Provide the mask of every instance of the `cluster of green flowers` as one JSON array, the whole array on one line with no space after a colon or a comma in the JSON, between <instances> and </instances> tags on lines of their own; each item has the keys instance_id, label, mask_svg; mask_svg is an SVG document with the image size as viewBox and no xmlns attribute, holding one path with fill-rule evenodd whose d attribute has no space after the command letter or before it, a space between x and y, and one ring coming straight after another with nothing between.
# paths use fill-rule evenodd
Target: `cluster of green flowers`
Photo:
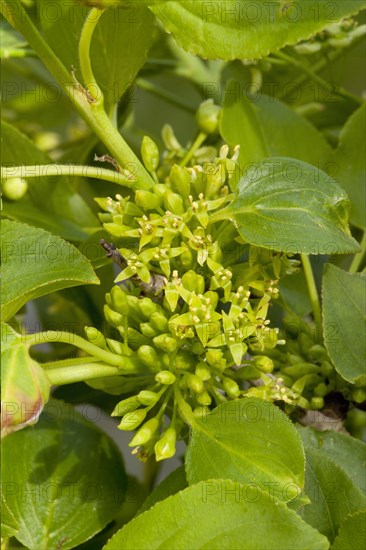
<instances>
[{"instance_id":1,"label":"cluster of green flowers","mask_svg":"<svg viewBox=\"0 0 366 550\"><path fill-rule=\"evenodd\" d=\"M122 393L129 395L119 403L112 414L122 418L118 428L125 430L137 430L130 444L142 461L154 453L158 461L174 455L177 438L186 436L187 414L202 417L218 404L247 395L254 395L270 401L282 401L288 407L321 408L322 398L331 388L327 375L332 369L324 349L321 364L302 359L304 354L280 351L286 344L268 318L269 307L279 296L278 284L281 277L297 271L299 262L285 254L258 248L244 243L232 221L211 219L211 214L232 200L230 181L236 173L237 146L229 157L228 145L184 148L178 142L171 127L164 127L163 137L167 150L161 160L156 144L149 138L143 138L142 158L155 183L149 190L138 189L129 195L95 199L103 211L99 217L118 249L122 270L115 280L116 284L106 296L105 317L117 336L113 339L106 338L94 329L86 328L86 336L99 346L122 356L121 378L124 382ZM203 103L196 118L204 139L217 131L218 109L211 101ZM311 357L320 350L314 345L307 350Z\"/></svg>"}]
</instances>

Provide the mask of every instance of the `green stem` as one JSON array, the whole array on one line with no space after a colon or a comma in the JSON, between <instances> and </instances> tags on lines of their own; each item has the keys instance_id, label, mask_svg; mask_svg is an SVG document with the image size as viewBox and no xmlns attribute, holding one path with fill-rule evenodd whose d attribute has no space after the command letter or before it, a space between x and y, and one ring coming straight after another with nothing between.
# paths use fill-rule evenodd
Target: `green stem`
<instances>
[{"instance_id":1,"label":"green stem","mask_svg":"<svg viewBox=\"0 0 366 550\"><path fill-rule=\"evenodd\" d=\"M191 426L192 426L197 422L193 414L189 405L187 404L182 395L179 386L179 380L174 385L174 396L178 406L179 411L184 421Z\"/></svg>"},{"instance_id":2,"label":"green stem","mask_svg":"<svg viewBox=\"0 0 366 550\"><path fill-rule=\"evenodd\" d=\"M150 189L154 184L150 175L137 157L129 147L117 129L114 127L100 103L91 102L85 90L72 76L49 46L28 16L20 1L21 0L3 0L0 4L0 12L14 28L20 32L50 72L63 88L67 96L92 130L105 145L120 166L126 166L139 180L139 189Z\"/></svg>"},{"instance_id":3,"label":"green stem","mask_svg":"<svg viewBox=\"0 0 366 550\"><path fill-rule=\"evenodd\" d=\"M119 373L133 373L137 372L136 366L132 361L130 357L122 356L118 355L102 349L95 345L85 340L79 336L71 333L59 331L46 331L29 335L26 338L26 343L30 346L32 346L44 343L57 342L69 344L79 348L93 356L111 365L119 367L122 369Z\"/></svg>"},{"instance_id":4,"label":"green stem","mask_svg":"<svg viewBox=\"0 0 366 550\"><path fill-rule=\"evenodd\" d=\"M121 173L112 170L96 167L80 165L45 164L45 165L22 166L10 167L2 167L0 170L0 174L2 179L18 177L25 178L57 176L82 177L94 178L115 183L127 187L134 187L138 180L136 179L130 179Z\"/></svg>"},{"instance_id":5,"label":"green stem","mask_svg":"<svg viewBox=\"0 0 366 550\"><path fill-rule=\"evenodd\" d=\"M45 371L51 385L62 385L81 382L88 380L120 375L121 373L120 369L104 363L97 363L94 362L90 363L85 363L72 366L49 369Z\"/></svg>"},{"instance_id":6,"label":"green stem","mask_svg":"<svg viewBox=\"0 0 366 550\"><path fill-rule=\"evenodd\" d=\"M187 112L194 114L196 109L183 99L181 97L174 94L164 89L157 85L142 78L138 78L136 81L137 86L141 89L145 91L149 92L173 105Z\"/></svg>"},{"instance_id":7,"label":"green stem","mask_svg":"<svg viewBox=\"0 0 366 550\"><path fill-rule=\"evenodd\" d=\"M95 101L102 106L104 101L104 97L102 92L95 79L91 64L90 52L91 40L96 26L105 10L96 8L92 8L89 12L85 21L81 34L79 44L79 59L81 71L84 83L88 91Z\"/></svg>"},{"instance_id":8,"label":"green stem","mask_svg":"<svg viewBox=\"0 0 366 550\"><path fill-rule=\"evenodd\" d=\"M285 61L289 64L295 67L303 72L313 80L319 84L322 88L328 92L353 101L360 105L364 104L363 103L363 99L349 92L341 87L336 87L331 83L329 83L301 62L291 56L281 51L274 54L279 58Z\"/></svg>"},{"instance_id":9,"label":"green stem","mask_svg":"<svg viewBox=\"0 0 366 550\"><path fill-rule=\"evenodd\" d=\"M360 269L364 260L366 253L366 230L363 235L363 237L360 244L361 244L361 251L356 254L355 255L350 266L349 271L351 273L357 273Z\"/></svg>"},{"instance_id":10,"label":"green stem","mask_svg":"<svg viewBox=\"0 0 366 550\"><path fill-rule=\"evenodd\" d=\"M191 159L196 150L198 149L205 140L207 138L207 134L200 132L192 145L181 162L180 165L181 167L185 167Z\"/></svg>"},{"instance_id":11,"label":"green stem","mask_svg":"<svg viewBox=\"0 0 366 550\"><path fill-rule=\"evenodd\" d=\"M312 268L309 256L301 253L301 258L308 289L310 299L312 306L314 320L319 330L322 325L321 316L321 311L319 298Z\"/></svg>"}]
</instances>

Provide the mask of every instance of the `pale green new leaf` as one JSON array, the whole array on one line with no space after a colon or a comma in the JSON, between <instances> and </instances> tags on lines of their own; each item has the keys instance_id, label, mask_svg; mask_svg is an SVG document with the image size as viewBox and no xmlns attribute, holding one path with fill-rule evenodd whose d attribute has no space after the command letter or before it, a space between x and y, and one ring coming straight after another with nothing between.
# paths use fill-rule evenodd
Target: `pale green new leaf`
<instances>
[{"instance_id":1,"label":"pale green new leaf","mask_svg":"<svg viewBox=\"0 0 366 550\"><path fill-rule=\"evenodd\" d=\"M309 37L342 18L357 12L365 7L365 1L340 0L329 3L325 1L313 2L302 0L295 2L254 2L250 0L232 0L221 2L209 2L205 0L193 0L189 1L162 1L150 7L162 22L166 30L172 33L179 45L189 52L210 59L254 59L266 56L270 53Z\"/></svg>"},{"instance_id":2,"label":"pale green new leaf","mask_svg":"<svg viewBox=\"0 0 366 550\"><path fill-rule=\"evenodd\" d=\"M351 274L342 270L331 264L327 264L325 268L322 285L323 305L323 323L325 328L332 327L336 330L324 330L324 337L325 345L338 373L349 382L354 382L366 373L365 365L366 343L364 336L366 327L366 277L361 274Z\"/></svg>"},{"instance_id":3,"label":"pale green new leaf","mask_svg":"<svg viewBox=\"0 0 366 550\"><path fill-rule=\"evenodd\" d=\"M283 550L287 548L294 550L326 550L330 547L327 539L300 519L295 512L287 508L285 504L272 499L258 490L251 493L246 487L230 480L217 480L213 479L196 484L158 503L149 510L139 515L114 535L104 547L104 550L168 549L185 550L191 549L250 550L257 550L264 547L268 550Z\"/></svg>"},{"instance_id":4,"label":"pale green new leaf","mask_svg":"<svg viewBox=\"0 0 366 550\"><path fill-rule=\"evenodd\" d=\"M10 319L27 301L61 289L86 284L99 284L99 280L92 268L90 263L76 248L60 238L40 229L9 220L2 220L2 301L1 312L4 321Z\"/></svg>"},{"instance_id":5,"label":"pale green new leaf","mask_svg":"<svg viewBox=\"0 0 366 550\"><path fill-rule=\"evenodd\" d=\"M276 406L268 402L255 398L246 398L241 400L231 401L221 405L201 420L196 420L192 426L192 434L185 458L187 478L190 485L206 479L224 477L242 483L247 483L271 492L281 501L288 501L300 494L304 481L304 453L300 437L295 428L286 415Z\"/></svg>"},{"instance_id":6,"label":"pale green new leaf","mask_svg":"<svg viewBox=\"0 0 366 550\"><path fill-rule=\"evenodd\" d=\"M359 244L352 238L348 225L349 201L345 192L332 178L317 168L304 162L295 159L279 157L272 157L252 165L243 176L238 185L237 196L229 206L222 211L222 216L232 217L236 223L240 234L248 242L258 246L288 253L325 254L329 252L343 254L359 251Z\"/></svg>"},{"instance_id":7,"label":"pale green new leaf","mask_svg":"<svg viewBox=\"0 0 366 550\"><path fill-rule=\"evenodd\" d=\"M126 481L123 464L119 453L112 441L96 427L95 423L78 413L72 406L53 400L47 404L36 426L13 434L4 440L2 451L2 479L7 502L19 525L17 539L31 550L46 550L59 547L65 550L75 547L99 532L116 517L124 498L126 486Z\"/></svg>"}]
</instances>

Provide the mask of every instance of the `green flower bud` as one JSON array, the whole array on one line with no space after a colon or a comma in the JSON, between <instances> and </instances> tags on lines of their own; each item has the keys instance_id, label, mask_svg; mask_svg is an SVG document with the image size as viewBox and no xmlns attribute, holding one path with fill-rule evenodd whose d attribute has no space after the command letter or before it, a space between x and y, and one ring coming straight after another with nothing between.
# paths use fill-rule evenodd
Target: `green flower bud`
<instances>
[{"instance_id":1,"label":"green flower bud","mask_svg":"<svg viewBox=\"0 0 366 550\"><path fill-rule=\"evenodd\" d=\"M209 349L206 353L206 359L209 365L220 370L227 364L223 364L225 360L223 358L223 354L221 350L213 349Z\"/></svg>"},{"instance_id":2,"label":"green flower bud","mask_svg":"<svg viewBox=\"0 0 366 550\"><path fill-rule=\"evenodd\" d=\"M170 426L165 432L156 444L154 448L156 457L156 461L163 460L174 456L176 449L176 436L177 438L176 430Z\"/></svg>"},{"instance_id":3,"label":"green flower bud","mask_svg":"<svg viewBox=\"0 0 366 550\"><path fill-rule=\"evenodd\" d=\"M187 373L183 378L189 389L195 393L200 393L205 390L204 389L204 384L201 378L198 376L194 374Z\"/></svg>"},{"instance_id":4,"label":"green flower bud","mask_svg":"<svg viewBox=\"0 0 366 550\"><path fill-rule=\"evenodd\" d=\"M128 316L129 308L126 294L121 288L120 286L116 285L112 287L110 293L110 297L111 303L108 305L117 312L124 316Z\"/></svg>"},{"instance_id":5,"label":"green flower bud","mask_svg":"<svg viewBox=\"0 0 366 550\"><path fill-rule=\"evenodd\" d=\"M364 389L360 388L357 388L353 390L352 395L352 401L354 401L356 403L363 403L366 399L366 392Z\"/></svg>"},{"instance_id":6,"label":"green flower bud","mask_svg":"<svg viewBox=\"0 0 366 550\"><path fill-rule=\"evenodd\" d=\"M191 193L191 179L190 172L185 168L180 167L179 165L175 164L172 168L170 172L169 179L171 183L173 190L175 191L184 198L188 198Z\"/></svg>"},{"instance_id":7,"label":"green flower bud","mask_svg":"<svg viewBox=\"0 0 366 550\"><path fill-rule=\"evenodd\" d=\"M159 400L160 396L156 393L152 391L146 390L141 390L137 396L137 397L141 404L147 406L154 405Z\"/></svg>"},{"instance_id":8,"label":"green flower bud","mask_svg":"<svg viewBox=\"0 0 366 550\"><path fill-rule=\"evenodd\" d=\"M220 107L214 104L214 102L212 99L208 99L201 104L196 114L196 120L199 127L201 131L207 134L212 134L218 131Z\"/></svg>"},{"instance_id":9,"label":"green flower bud","mask_svg":"<svg viewBox=\"0 0 366 550\"><path fill-rule=\"evenodd\" d=\"M192 292L196 292L196 294L203 294L205 289L205 284L204 277L198 274L192 270L188 270L182 277L182 283L184 287L188 290Z\"/></svg>"},{"instance_id":10,"label":"green flower bud","mask_svg":"<svg viewBox=\"0 0 366 550\"><path fill-rule=\"evenodd\" d=\"M146 337L151 339L152 338L156 337L159 333L158 329L155 328L148 322L144 323L141 323L140 326L141 333Z\"/></svg>"},{"instance_id":11,"label":"green flower bud","mask_svg":"<svg viewBox=\"0 0 366 550\"><path fill-rule=\"evenodd\" d=\"M229 378L225 377L224 379L223 377L223 387L226 393L230 398L234 399L239 397L240 393L240 389L237 383L233 380Z\"/></svg>"},{"instance_id":12,"label":"green flower bud","mask_svg":"<svg viewBox=\"0 0 366 550\"><path fill-rule=\"evenodd\" d=\"M139 348L137 353L140 360L147 366L151 369L156 371L160 369L161 362L154 348L148 345L144 345Z\"/></svg>"},{"instance_id":13,"label":"green flower bud","mask_svg":"<svg viewBox=\"0 0 366 550\"><path fill-rule=\"evenodd\" d=\"M327 357L327 353L326 349L322 346L318 344L316 344L309 349L308 352L309 357L314 360L322 360L326 358Z\"/></svg>"},{"instance_id":14,"label":"green flower bud","mask_svg":"<svg viewBox=\"0 0 366 550\"><path fill-rule=\"evenodd\" d=\"M314 388L314 392L315 396L320 397L324 397L329 391L328 386L324 383L320 383Z\"/></svg>"},{"instance_id":15,"label":"green flower bud","mask_svg":"<svg viewBox=\"0 0 366 550\"><path fill-rule=\"evenodd\" d=\"M182 264L182 265L185 269L189 269L194 263L194 259L192 251L187 247L182 253L180 256L180 260Z\"/></svg>"},{"instance_id":16,"label":"green flower bud","mask_svg":"<svg viewBox=\"0 0 366 550\"><path fill-rule=\"evenodd\" d=\"M2 192L4 196L10 200L15 201L20 200L26 193L28 189L28 185L27 180L19 177L15 177L13 178L8 178L2 181Z\"/></svg>"},{"instance_id":17,"label":"green flower bud","mask_svg":"<svg viewBox=\"0 0 366 550\"><path fill-rule=\"evenodd\" d=\"M135 429L143 422L145 418L147 413L147 409L139 409L134 411L126 413L123 417L120 423L117 427L121 430L127 431L131 431Z\"/></svg>"},{"instance_id":18,"label":"green flower bud","mask_svg":"<svg viewBox=\"0 0 366 550\"><path fill-rule=\"evenodd\" d=\"M210 379L211 377L211 371L207 363L203 362L199 362L197 366L196 365L195 373L201 380L206 381Z\"/></svg>"},{"instance_id":19,"label":"green flower bud","mask_svg":"<svg viewBox=\"0 0 366 550\"><path fill-rule=\"evenodd\" d=\"M324 407L324 401L323 397L312 397L311 399L310 408L314 410L318 410Z\"/></svg>"},{"instance_id":20,"label":"green flower bud","mask_svg":"<svg viewBox=\"0 0 366 550\"><path fill-rule=\"evenodd\" d=\"M94 327L90 327L86 326L84 329L88 341L103 349L107 349L107 347L106 340L104 336L99 330Z\"/></svg>"},{"instance_id":21,"label":"green flower bud","mask_svg":"<svg viewBox=\"0 0 366 550\"><path fill-rule=\"evenodd\" d=\"M131 397L130 397L123 400L118 403L115 408L111 414L111 416L124 416L126 413L135 411L137 409L141 406L141 404L136 395Z\"/></svg>"},{"instance_id":22,"label":"green flower bud","mask_svg":"<svg viewBox=\"0 0 366 550\"><path fill-rule=\"evenodd\" d=\"M176 138L174 132L173 128L168 124L165 124L162 130L162 137L166 148L172 151L176 151L179 152L182 148L182 147Z\"/></svg>"},{"instance_id":23,"label":"green flower bud","mask_svg":"<svg viewBox=\"0 0 366 550\"><path fill-rule=\"evenodd\" d=\"M144 136L142 143L141 149L141 153L144 165L149 172L155 172L158 166L159 162L159 151L157 146L153 140L149 136Z\"/></svg>"},{"instance_id":24,"label":"green flower bud","mask_svg":"<svg viewBox=\"0 0 366 550\"><path fill-rule=\"evenodd\" d=\"M254 363L256 368L262 372L266 373L270 373L273 371L274 367L273 361L268 357L266 356L258 356L254 357Z\"/></svg>"},{"instance_id":25,"label":"green flower bud","mask_svg":"<svg viewBox=\"0 0 366 550\"><path fill-rule=\"evenodd\" d=\"M114 353L118 355L123 355L125 354L125 350L123 344L120 342L113 339L109 339L108 337L107 341L109 349Z\"/></svg>"},{"instance_id":26,"label":"green flower bud","mask_svg":"<svg viewBox=\"0 0 366 550\"><path fill-rule=\"evenodd\" d=\"M159 332L164 333L168 331L168 321L164 314L160 312L157 311L151 315L150 321L150 325L154 328L158 330Z\"/></svg>"},{"instance_id":27,"label":"green flower bud","mask_svg":"<svg viewBox=\"0 0 366 550\"><path fill-rule=\"evenodd\" d=\"M210 412L207 406L197 406L193 411L194 416L202 420L206 420L207 416L209 413Z\"/></svg>"},{"instance_id":28,"label":"green flower bud","mask_svg":"<svg viewBox=\"0 0 366 550\"><path fill-rule=\"evenodd\" d=\"M172 385L176 381L176 377L172 372L165 370L161 370L163 371L158 372L155 377L155 381L161 383L159 384L168 385Z\"/></svg>"},{"instance_id":29,"label":"green flower bud","mask_svg":"<svg viewBox=\"0 0 366 550\"><path fill-rule=\"evenodd\" d=\"M211 396L209 394L205 389L204 391L197 395L196 398L197 402L201 405L205 406L209 406L211 404L212 400Z\"/></svg>"},{"instance_id":30,"label":"green flower bud","mask_svg":"<svg viewBox=\"0 0 366 550\"><path fill-rule=\"evenodd\" d=\"M167 210L172 212L174 214L178 215L182 215L185 211L185 210L182 197L176 193L174 193L168 189L167 188L164 198L164 205Z\"/></svg>"},{"instance_id":31,"label":"green flower bud","mask_svg":"<svg viewBox=\"0 0 366 550\"><path fill-rule=\"evenodd\" d=\"M185 350L179 350L176 355L174 359L174 366L177 371L184 371L192 369L194 367L196 360L194 356L189 352Z\"/></svg>"},{"instance_id":32,"label":"green flower bud","mask_svg":"<svg viewBox=\"0 0 366 550\"><path fill-rule=\"evenodd\" d=\"M177 348L177 342L170 334L167 333L161 334L152 339L155 346L159 348L168 353L173 353Z\"/></svg>"},{"instance_id":33,"label":"green flower bud","mask_svg":"<svg viewBox=\"0 0 366 550\"><path fill-rule=\"evenodd\" d=\"M135 296L126 294L129 311L129 316L133 318L132 319L138 323L140 323L144 321L144 319L141 313L139 306L139 301L141 300Z\"/></svg>"},{"instance_id":34,"label":"green flower bud","mask_svg":"<svg viewBox=\"0 0 366 550\"><path fill-rule=\"evenodd\" d=\"M152 418L145 423L138 431L134 436L129 445L131 447L143 445L147 443L153 438L159 427L159 420L156 418Z\"/></svg>"},{"instance_id":35,"label":"green flower bud","mask_svg":"<svg viewBox=\"0 0 366 550\"><path fill-rule=\"evenodd\" d=\"M137 205L147 210L158 210L162 205L162 201L160 197L153 193L149 191L141 190L137 190L135 194L135 201Z\"/></svg>"},{"instance_id":36,"label":"green flower bud","mask_svg":"<svg viewBox=\"0 0 366 550\"><path fill-rule=\"evenodd\" d=\"M123 325L124 321L124 320L123 316L119 313L118 313L113 310L107 305L105 305L104 308L104 315L107 321L111 326L116 327Z\"/></svg>"},{"instance_id":37,"label":"green flower bud","mask_svg":"<svg viewBox=\"0 0 366 550\"><path fill-rule=\"evenodd\" d=\"M149 320L151 316L154 312L159 311L159 306L149 298L145 297L140 299L138 305L141 313L144 317L146 321Z\"/></svg>"}]
</instances>

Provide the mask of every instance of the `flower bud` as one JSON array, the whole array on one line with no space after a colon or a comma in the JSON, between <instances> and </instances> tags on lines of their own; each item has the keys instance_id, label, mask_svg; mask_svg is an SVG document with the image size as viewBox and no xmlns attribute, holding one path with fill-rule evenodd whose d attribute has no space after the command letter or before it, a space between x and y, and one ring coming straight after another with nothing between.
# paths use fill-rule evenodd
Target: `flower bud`
<instances>
[{"instance_id":1,"label":"flower bud","mask_svg":"<svg viewBox=\"0 0 366 550\"><path fill-rule=\"evenodd\" d=\"M357 388L352 391L352 401L354 401L356 403L363 403L366 399L366 393L365 389L359 388Z\"/></svg>"},{"instance_id":2,"label":"flower bud","mask_svg":"<svg viewBox=\"0 0 366 550\"><path fill-rule=\"evenodd\" d=\"M152 391L146 390L141 390L137 396L137 397L141 404L147 406L154 405L159 400L160 396L156 393Z\"/></svg>"},{"instance_id":3,"label":"flower bud","mask_svg":"<svg viewBox=\"0 0 366 550\"><path fill-rule=\"evenodd\" d=\"M168 124L165 124L162 130L162 137L166 148L172 151L179 151L183 148L182 147L176 138L174 132L173 128Z\"/></svg>"},{"instance_id":4,"label":"flower bud","mask_svg":"<svg viewBox=\"0 0 366 550\"><path fill-rule=\"evenodd\" d=\"M150 321L150 325L154 328L158 330L159 332L164 333L168 331L168 321L164 314L158 311L151 315Z\"/></svg>"},{"instance_id":5,"label":"flower bud","mask_svg":"<svg viewBox=\"0 0 366 550\"><path fill-rule=\"evenodd\" d=\"M211 372L209 366L204 362L199 362L197 366L196 365L195 373L201 380L206 381L210 379L211 377Z\"/></svg>"},{"instance_id":6,"label":"flower bud","mask_svg":"<svg viewBox=\"0 0 366 550\"><path fill-rule=\"evenodd\" d=\"M158 210L162 205L162 201L160 197L153 193L149 191L141 190L137 190L135 194L135 203L139 206L147 210Z\"/></svg>"},{"instance_id":7,"label":"flower bud","mask_svg":"<svg viewBox=\"0 0 366 550\"><path fill-rule=\"evenodd\" d=\"M116 327L123 325L124 320L123 316L119 313L118 313L113 310L107 305L105 305L104 308L104 315L107 321L111 326Z\"/></svg>"},{"instance_id":8,"label":"flower bud","mask_svg":"<svg viewBox=\"0 0 366 550\"><path fill-rule=\"evenodd\" d=\"M199 420L205 421L207 418L207 416L209 413L210 412L207 406L201 406L203 405L196 407L193 411L193 413L195 417L201 419Z\"/></svg>"},{"instance_id":9,"label":"flower bud","mask_svg":"<svg viewBox=\"0 0 366 550\"><path fill-rule=\"evenodd\" d=\"M128 316L129 309L127 300L127 296L120 286L116 285L111 288L110 294L110 307L120 314L124 316Z\"/></svg>"},{"instance_id":10,"label":"flower bud","mask_svg":"<svg viewBox=\"0 0 366 550\"><path fill-rule=\"evenodd\" d=\"M178 215L182 215L185 211L185 210L182 197L176 193L173 193L171 190L167 189L164 198L164 205L167 210L172 212L174 214Z\"/></svg>"},{"instance_id":11,"label":"flower bud","mask_svg":"<svg viewBox=\"0 0 366 550\"><path fill-rule=\"evenodd\" d=\"M99 330L94 327L90 327L86 326L84 329L88 341L99 347L103 349L107 349L107 347L106 340L104 336Z\"/></svg>"},{"instance_id":12,"label":"flower bud","mask_svg":"<svg viewBox=\"0 0 366 550\"><path fill-rule=\"evenodd\" d=\"M28 185L27 180L19 177L15 177L13 178L8 178L2 181L2 192L4 196L10 200L15 201L20 200L26 193L28 189Z\"/></svg>"},{"instance_id":13,"label":"flower bud","mask_svg":"<svg viewBox=\"0 0 366 550\"><path fill-rule=\"evenodd\" d=\"M159 335L159 331L155 328L148 322L145 323L141 323L140 326L141 333L146 337L151 339Z\"/></svg>"},{"instance_id":14,"label":"flower bud","mask_svg":"<svg viewBox=\"0 0 366 550\"><path fill-rule=\"evenodd\" d=\"M111 416L124 416L126 413L135 411L136 409L140 407L141 404L136 395L131 397L130 397L123 400L118 403L115 408L111 414Z\"/></svg>"},{"instance_id":15,"label":"flower bud","mask_svg":"<svg viewBox=\"0 0 366 550\"><path fill-rule=\"evenodd\" d=\"M120 342L113 339L111 339L107 338L107 341L109 349L114 353L118 355L123 355L125 354L125 350L123 344Z\"/></svg>"},{"instance_id":16,"label":"flower bud","mask_svg":"<svg viewBox=\"0 0 366 550\"><path fill-rule=\"evenodd\" d=\"M197 395L196 398L197 402L201 405L204 406L208 406L211 404L212 400L211 396L209 394L205 389L204 391Z\"/></svg>"},{"instance_id":17,"label":"flower bud","mask_svg":"<svg viewBox=\"0 0 366 550\"><path fill-rule=\"evenodd\" d=\"M161 334L152 339L155 346L159 348L168 353L173 353L177 348L177 342L170 334L167 333Z\"/></svg>"},{"instance_id":18,"label":"flower bud","mask_svg":"<svg viewBox=\"0 0 366 550\"><path fill-rule=\"evenodd\" d=\"M191 177L189 171L185 168L180 167L179 165L175 164L172 168L170 172L169 179L171 183L173 190L180 194L184 198L188 198L191 192L191 182L190 184Z\"/></svg>"},{"instance_id":19,"label":"flower bud","mask_svg":"<svg viewBox=\"0 0 366 550\"><path fill-rule=\"evenodd\" d=\"M144 165L149 172L155 172L158 166L159 162L159 151L157 146L153 140L149 136L144 136L141 147L141 153Z\"/></svg>"},{"instance_id":20,"label":"flower bud","mask_svg":"<svg viewBox=\"0 0 366 550\"><path fill-rule=\"evenodd\" d=\"M152 418L145 423L138 431L134 436L129 445L131 447L143 445L147 443L153 438L159 427L159 420L156 418Z\"/></svg>"},{"instance_id":21,"label":"flower bud","mask_svg":"<svg viewBox=\"0 0 366 550\"><path fill-rule=\"evenodd\" d=\"M144 297L139 300L138 306L140 310L141 313L145 319L145 320L149 320L152 314L157 311L159 310L158 305L149 298L148 297Z\"/></svg>"},{"instance_id":22,"label":"flower bud","mask_svg":"<svg viewBox=\"0 0 366 550\"><path fill-rule=\"evenodd\" d=\"M137 353L140 360L147 366L151 369L157 371L155 370L159 370L161 363L157 354L154 348L150 346L146 345L144 345L139 348Z\"/></svg>"},{"instance_id":23,"label":"flower bud","mask_svg":"<svg viewBox=\"0 0 366 550\"><path fill-rule=\"evenodd\" d=\"M229 378L225 377L224 379L223 377L223 386L224 390L229 397L233 399L238 398L240 394L240 389L237 383L233 380Z\"/></svg>"},{"instance_id":24,"label":"flower bud","mask_svg":"<svg viewBox=\"0 0 366 550\"><path fill-rule=\"evenodd\" d=\"M175 447L177 434L175 428L169 427L165 432L156 444L154 448L156 456L157 461L163 460L174 456L176 449Z\"/></svg>"},{"instance_id":25,"label":"flower bud","mask_svg":"<svg viewBox=\"0 0 366 550\"><path fill-rule=\"evenodd\" d=\"M194 356L189 352L185 350L179 350L176 355L174 359L174 367L179 371L185 371L191 369L195 364L196 360Z\"/></svg>"},{"instance_id":26,"label":"flower bud","mask_svg":"<svg viewBox=\"0 0 366 550\"><path fill-rule=\"evenodd\" d=\"M158 372L155 377L155 381L161 383L159 384L167 385L171 385L176 381L176 377L172 372L165 370L161 370L163 371Z\"/></svg>"},{"instance_id":27,"label":"flower bud","mask_svg":"<svg viewBox=\"0 0 366 550\"><path fill-rule=\"evenodd\" d=\"M211 98L201 103L196 114L196 120L199 127L201 131L207 134L212 134L218 132L219 119L220 107L214 104L214 102Z\"/></svg>"},{"instance_id":28,"label":"flower bud","mask_svg":"<svg viewBox=\"0 0 366 550\"><path fill-rule=\"evenodd\" d=\"M265 356L258 356L254 357L254 363L256 368L262 372L267 373L271 373L273 370L274 366L273 362L269 357Z\"/></svg>"},{"instance_id":29,"label":"flower bud","mask_svg":"<svg viewBox=\"0 0 366 550\"><path fill-rule=\"evenodd\" d=\"M147 413L147 409L139 409L134 411L126 413L123 417L120 423L117 427L121 430L127 431L131 431L135 429L143 422L145 418Z\"/></svg>"},{"instance_id":30,"label":"flower bud","mask_svg":"<svg viewBox=\"0 0 366 550\"><path fill-rule=\"evenodd\" d=\"M314 389L314 392L315 396L319 397L323 397L329 392L328 387L325 383L321 382L323 383L318 384Z\"/></svg>"},{"instance_id":31,"label":"flower bud","mask_svg":"<svg viewBox=\"0 0 366 550\"><path fill-rule=\"evenodd\" d=\"M191 268L194 263L194 259L192 251L187 247L182 253L180 256L180 260L182 265L185 269Z\"/></svg>"},{"instance_id":32,"label":"flower bud","mask_svg":"<svg viewBox=\"0 0 366 550\"><path fill-rule=\"evenodd\" d=\"M323 397L312 397L311 399L310 408L316 410L318 410L324 407L324 401Z\"/></svg>"},{"instance_id":33,"label":"flower bud","mask_svg":"<svg viewBox=\"0 0 366 550\"><path fill-rule=\"evenodd\" d=\"M198 376L194 374L187 373L184 377L187 385L192 392L196 393L200 393L205 390L204 389L204 384L201 378Z\"/></svg>"}]
</instances>

